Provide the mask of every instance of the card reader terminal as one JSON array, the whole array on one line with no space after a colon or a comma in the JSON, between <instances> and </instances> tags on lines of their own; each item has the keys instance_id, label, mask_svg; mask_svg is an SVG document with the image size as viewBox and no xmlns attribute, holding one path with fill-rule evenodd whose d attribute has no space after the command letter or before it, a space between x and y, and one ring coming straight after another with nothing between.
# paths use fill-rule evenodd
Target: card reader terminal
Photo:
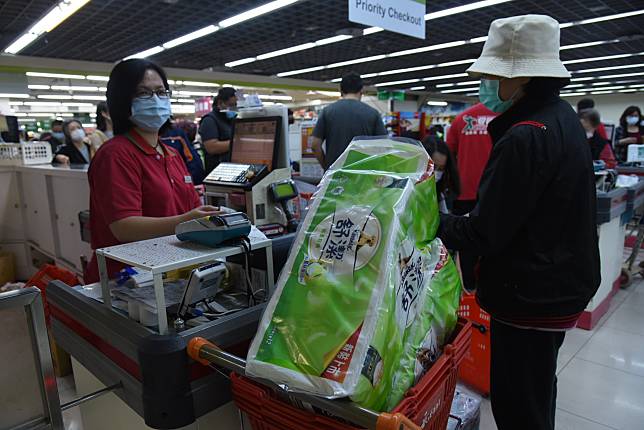
<instances>
[{"instance_id":1,"label":"card reader terminal","mask_svg":"<svg viewBox=\"0 0 644 430\"><path fill-rule=\"evenodd\" d=\"M247 237L251 230L251 223L246 214L239 212L228 214L213 215L181 223L176 226L175 231L178 239L182 241L193 241L211 247L215 247L229 240L243 237Z\"/></svg>"},{"instance_id":2,"label":"card reader terminal","mask_svg":"<svg viewBox=\"0 0 644 430\"><path fill-rule=\"evenodd\" d=\"M205 178L204 183L215 185L237 186L244 188L250 188L268 174L268 166L261 164L249 164L222 162Z\"/></svg>"}]
</instances>

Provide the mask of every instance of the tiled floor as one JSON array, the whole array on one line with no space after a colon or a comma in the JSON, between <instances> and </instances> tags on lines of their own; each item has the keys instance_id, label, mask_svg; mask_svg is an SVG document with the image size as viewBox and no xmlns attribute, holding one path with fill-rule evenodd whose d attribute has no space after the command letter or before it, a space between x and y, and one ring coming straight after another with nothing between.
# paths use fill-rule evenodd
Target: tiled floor
<instances>
[{"instance_id":1,"label":"tiled floor","mask_svg":"<svg viewBox=\"0 0 644 430\"><path fill-rule=\"evenodd\" d=\"M610 309L593 331L575 329L567 334L558 359L558 406L556 420L556 430L644 430L644 283L639 276L634 284L625 290L620 290L613 299ZM480 430L496 430L488 399L483 401Z\"/></svg>"}]
</instances>

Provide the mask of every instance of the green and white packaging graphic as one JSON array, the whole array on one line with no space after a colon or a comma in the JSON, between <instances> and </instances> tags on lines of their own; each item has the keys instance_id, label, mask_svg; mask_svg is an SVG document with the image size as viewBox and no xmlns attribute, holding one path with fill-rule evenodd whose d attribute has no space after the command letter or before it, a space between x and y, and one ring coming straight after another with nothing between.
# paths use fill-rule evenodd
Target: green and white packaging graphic
<instances>
[{"instance_id":1,"label":"green and white packaging graphic","mask_svg":"<svg viewBox=\"0 0 644 430\"><path fill-rule=\"evenodd\" d=\"M395 368L404 353L405 334L424 311L420 304L425 286L431 274L428 264L414 265L424 248L429 247L438 227L438 214L433 165L422 146L388 139L369 139L353 141L322 179L319 190L297 236L290 254L248 353L246 370L249 375L271 380L290 389L332 398L353 396L359 403L378 409L384 408L390 393Z\"/></svg>"}]
</instances>

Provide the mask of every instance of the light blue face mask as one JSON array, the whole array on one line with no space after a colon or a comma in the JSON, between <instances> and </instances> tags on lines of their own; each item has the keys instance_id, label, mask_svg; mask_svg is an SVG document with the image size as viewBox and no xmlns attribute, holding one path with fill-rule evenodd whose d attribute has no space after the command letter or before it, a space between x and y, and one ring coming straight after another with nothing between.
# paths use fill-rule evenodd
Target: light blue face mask
<instances>
[{"instance_id":1,"label":"light blue face mask","mask_svg":"<svg viewBox=\"0 0 644 430\"><path fill-rule=\"evenodd\" d=\"M158 131L161 127L171 117L171 104L169 98L159 98L156 94L149 98L138 97L133 99L132 103L130 120L137 126L148 131Z\"/></svg>"},{"instance_id":2,"label":"light blue face mask","mask_svg":"<svg viewBox=\"0 0 644 430\"><path fill-rule=\"evenodd\" d=\"M512 99L503 102L499 96L499 88L500 80L480 79L479 100L492 111L498 113L504 113L513 103Z\"/></svg>"},{"instance_id":3,"label":"light blue face mask","mask_svg":"<svg viewBox=\"0 0 644 430\"><path fill-rule=\"evenodd\" d=\"M229 111L225 111L226 117L229 119L234 119L239 114L235 111L227 110Z\"/></svg>"}]
</instances>

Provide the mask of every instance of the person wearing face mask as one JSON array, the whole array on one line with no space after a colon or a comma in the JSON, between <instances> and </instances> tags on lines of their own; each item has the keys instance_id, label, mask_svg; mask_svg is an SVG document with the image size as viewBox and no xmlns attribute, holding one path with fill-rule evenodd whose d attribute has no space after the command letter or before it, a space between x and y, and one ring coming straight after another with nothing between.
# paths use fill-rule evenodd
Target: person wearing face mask
<instances>
[{"instance_id":1,"label":"person wearing face mask","mask_svg":"<svg viewBox=\"0 0 644 430\"><path fill-rule=\"evenodd\" d=\"M442 214L438 235L449 249L465 250L480 256L476 300L491 316L491 396L492 410L499 430L553 430L555 421L557 356L567 330L573 327L600 285L600 269L596 215L596 194L592 159L584 131L571 105L559 97L559 91L570 82L570 74L559 58L560 44L559 22L546 15L523 15L493 21L481 55L468 71L472 76L481 78L479 98L490 110L501 114L487 126L493 146L478 189L478 203L468 218Z\"/></svg>"},{"instance_id":2,"label":"person wearing face mask","mask_svg":"<svg viewBox=\"0 0 644 430\"><path fill-rule=\"evenodd\" d=\"M65 143L59 146L54 155L53 164L89 164L94 155L95 151L90 145L84 129L80 121L76 120L69 120L64 123L63 127L63 131L65 138Z\"/></svg>"},{"instance_id":3,"label":"person wearing face mask","mask_svg":"<svg viewBox=\"0 0 644 430\"><path fill-rule=\"evenodd\" d=\"M51 147L52 153L56 153L58 147L65 142L65 136L63 130L63 120L55 120L51 122L51 132L45 132L40 136L39 141L43 141L49 143Z\"/></svg>"},{"instance_id":4,"label":"person wearing face mask","mask_svg":"<svg viewBox=\"0 0 644 430\"><path fill-rule=\"evenodd\" d=\"M626 161L627 151L628 146L632 144L644 144L644 127L642 123L643 118L640 108L636 106L628 106L620 117L619 125L616 129L615 147L619 161Z\"/></svg>"},{"instance_id":5,"label":"person wearing face mask","mask_svg":"<svg viewBox=\"0 0 644 430\"><path fill-rule=\"evenodd\" d=\"M601 124L599 112L593 109L583 110L579 115L581 123L586 133L586 137L590 148L593 160L601 160L605 162L606 168L611 169L615 168L617 163L609 141L601 137L599 130L599 125Z\"/></svg>"},{"instance_id":6,"label":"person wearing face mask","mask_svg":"<svg viewBox=\"0 0 644 430\"><path fill-rule=\"evenodd\" d=\"M234 88L228 87L224 87L219 90L213 102L213 111L204 116L200 121L199 132L205 152L205 175L209 174L219 163L229 161L230 155L230 144L232 137L232 121L236 117L237 101L236 92Z\"/></svg>"},{"instance_id":7,"label":"person wearing face mask","mask_svg":"<svg viewBox=\"0 0 644 430\"><path fill-rule=\"evenodd\" d=\"M459 195L461 191L461 185L458 171L453 157L446 143L434 136L430 135L423 141L423 145L430 156L434 163L436 184L436 189L439 200L439 209L441 213L449 213L452 207L454 201Z\"/></svg>"},{"instance_id":8,"label":"person wearing face mask","mask_svg":"<svg viewBox=\"0 0 644 430\"><path fill-rule=\"evenodd\" d=\"M106 102L100 102L97 104L96 115L96 130L89 135L90 142L95 151L101 146L101 145L114 136L112 123Z\"/></svg>"},{"instance_id":9,"label":"person wearing face mask","mask_svg":"<svg viewBox=\"0 0 644 430\"><path fill-rule=\"evenodd\" d=\"M220 208L202 205L182 158L174 149L162 143L158 136L168 127L171 114L170 91L165 72L161 67L145 59L130 59L119 62L111 71L106 94L110 117L113 123L114 137L102 145L89 167L91 245L93 249L174 234L176 225L182 222L218 213ZM83 277L86 283L96 282L99 278L96 258L94 254ZM113 277L125 266L112 260L107 261L108 276Z\"/></svg>"}]
</instances>

